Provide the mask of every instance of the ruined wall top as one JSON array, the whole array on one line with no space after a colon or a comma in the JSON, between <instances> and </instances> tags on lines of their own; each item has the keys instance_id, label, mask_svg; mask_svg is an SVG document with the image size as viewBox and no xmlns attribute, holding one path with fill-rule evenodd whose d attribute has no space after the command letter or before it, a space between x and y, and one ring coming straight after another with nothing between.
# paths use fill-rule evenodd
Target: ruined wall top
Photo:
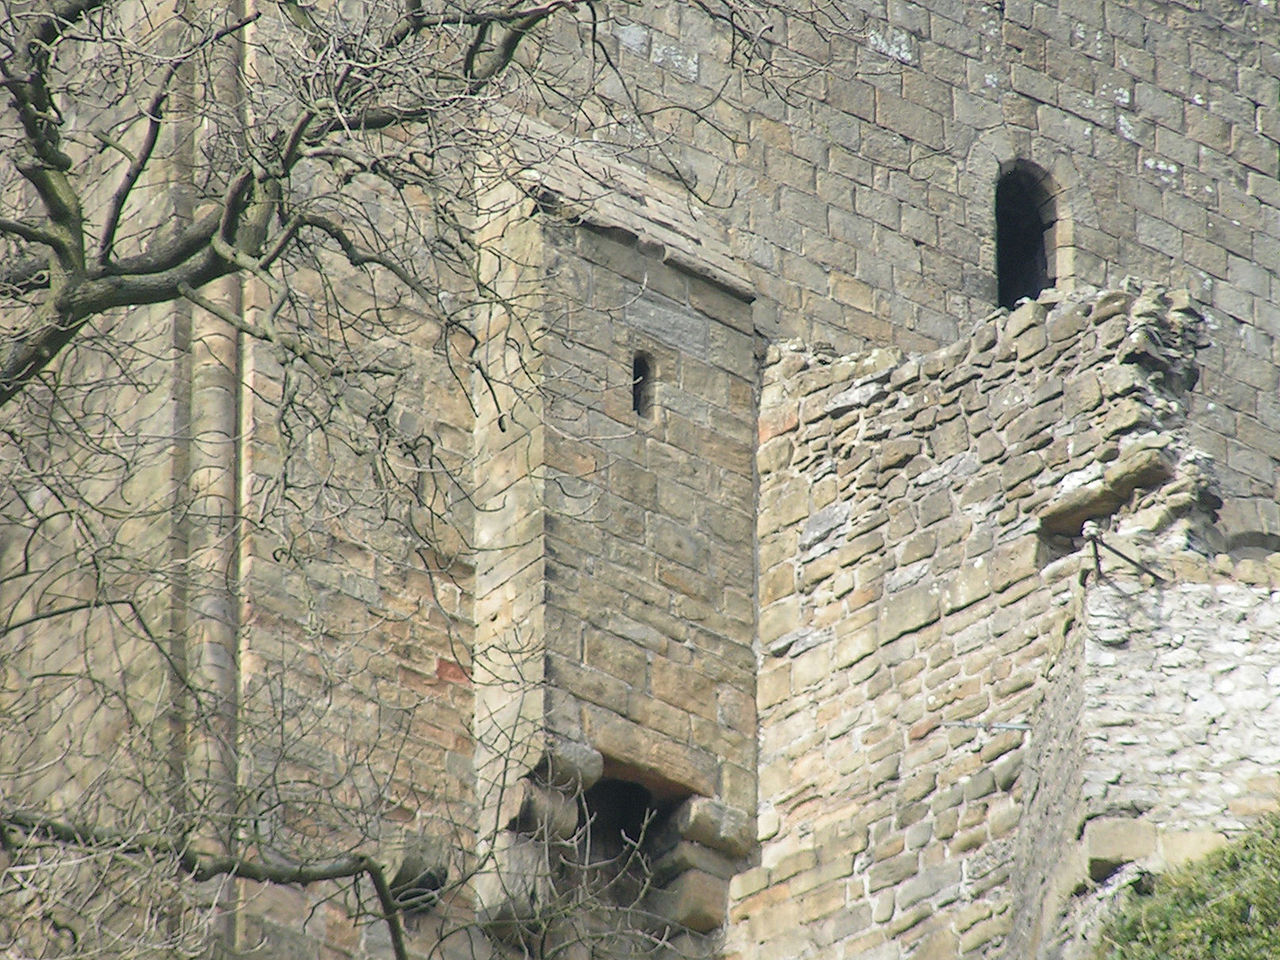
<instances>
[{"instance_id":1,"label":"ruined wall top","mask_svg":"<svg viewBox=\"0 0 1280 960\"><path fill-rule=\"evenodd\" d=\"M1015 957L1050 956L1070 935L1082 893L1121 875L1127 862L1154 868L1200 852L1276 801L1260 759L1270 731L1280 731L1280 709L1255 709L1280 650L1280 630L1268 610L1280 585L1280 511L1271 497L1231 496L1234 474L1205 450L1225 424L1250 423L1260 390L1231 397L1230 418L1199 422L1199 358L1224 329L1186 293L1135 287L1065 296L1055 291L986 318L952 346L918 356L881 348L844 357L792 343L771 346L761 400L759 546L760 861L735 880L731 942L742 957ZM1279 444L1255 447L1273 473Z\"/></svg>"}]
</instances>

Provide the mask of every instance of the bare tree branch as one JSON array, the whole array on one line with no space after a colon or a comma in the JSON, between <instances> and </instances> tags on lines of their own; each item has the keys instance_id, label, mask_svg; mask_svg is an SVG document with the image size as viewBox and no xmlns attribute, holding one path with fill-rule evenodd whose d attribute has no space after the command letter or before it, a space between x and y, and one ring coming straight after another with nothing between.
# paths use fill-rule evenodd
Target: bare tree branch
<instances>
[{"instance_id":1,"label":"bare tree branch","mask_svg":"<svg viewBox=\"0 0 1280 960\"><path fill-rule=\"evenodd\" d=\"M582 795L557 795L567 827L496 838L476 814L487 782L527 776L543 732L495 723L496 773L473 760L483 684L509 682L538 698L540 678L519 629L489 653L506 664L502 680L476 678L477 596L491 544L474 518L499 508L480 486L518 475L525 445L537 442L559 392L603 391L609 384L558 366L541 353L558 320L614 316L641 294L628 280L615 305L602 285L589 302L567 294L542 183L578 177L598 193L615 188L618 170L706 192L668 142L671 119L731 139L736 75L682 103L633 81L611 25L648 9L601 0L366 0L328 5L279 0L250 15L223 5L114 0L0 0L0 716L6 810L0 810L0 942L25 956L206 956L262 920L383 925L398 960L433 936L509 935L514 949L619 940L658 956L673 930L647 907L646 852L635 842L603 855ZM503 876L497 840L539 843L531 907L501 932L476 914L477 876ZM760 67L771 48L765 38L791 0L701 0L717 42ZM476 477L474 451L493 443L510 459L491 477ZM415 842L445 851L407 868ZM515 522L512 541L534 543L537 534Z\"/></svg>"},{"instance_id":2,"label":"bare tree branch","mask_svg":"<svg viewBox=\"0 0 1280 960\"><path fill-rule=\"evenodd\" d=\"M165 102L170 97L170 85L181 67L202 49L240 31L260 17L258 12L242 18L204 38L187 53L174 58L168 67L145 113L147 117L147 129L143 144L137 153L130 157L130 163L112 197L95 258L98 268L104 267L110 256L120 216L132 190L151 159L160 133Z\"/></svg>"},{"instance_id":3,"label":"bare tree branch","mask_svg":"<svg viewBox=\"0 0 1280 960\"><path fill-rule=\"evenodd\" d=\"M37 816L18 811L0 814L0 835L7 850L16 846L8 831L16 829L70 845L107 849L120 856L155 855L170 859L197 883L224 876L265 883L303 886L327 881L367 876L373 884L387 924L396 960L407 960L400 910L382 867L368 856L356 854L325 862L311 863L266 863L239 857L202 854L187 844L145 834L129 835L120 832L54 818Z\"/></svg>"},{"instance_id":4,"label":"bare tree branch","mask_svg":"<svg viewBox=\"0 0 1280 960\"><path fill-rule=\"evenodd\" d=\"M0 232L12 234L30 242L42 244L55 249L59 242L59 238L51 232L31 223L0 217Z\"/></svg>"},{"instance_id":5,"label":"bare tree branch","mask_svg":"<svg viewBox=\"0 0 1280 960\"><path fill-rule=\"evenodd\" d=\"M48 288L49 278L47 259L30 256L21 256L0 266L0 296L19 296L34 291Z\"/></svg>"}]
</instances>

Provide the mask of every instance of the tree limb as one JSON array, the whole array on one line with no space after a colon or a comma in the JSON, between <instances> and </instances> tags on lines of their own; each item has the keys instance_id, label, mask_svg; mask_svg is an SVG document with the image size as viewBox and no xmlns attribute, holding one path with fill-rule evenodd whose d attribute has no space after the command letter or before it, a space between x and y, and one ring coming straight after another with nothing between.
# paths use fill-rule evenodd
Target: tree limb
<instances>
[{"instance_id":1,"label":"tree limb","mask_svg":"<svg viewBox=\"0 0 1280 960\"><path fill-rule=\"evenodd\" d=\"M320 356L308 347L299 337L279 332L272 324L255 324L201 296L189 287L182 285L179 290L185 298L195 305L218 317L240 332L257 340L273 344L288 353L304 361L322 380L332 376L335 368L332 360ZM275 316L287 292L282 291L267 316Z\"/></svg>"},{"instance_id":2,"label":"tree limb","mask_svg":"<svg viewBox=\"0 0 1280 960\"><path fill-rule=\"evenodd\" d=\"M55 253L63 270L70 272L83 267L83 225L79 198L66 174L73 162L60 148L59 126L61 120L49 90L45 75L53 48L67 27L105 4L109 0L57 0L48 6L48 13L33 18L23 32L16 37L13 60L0 60L0 73L25 134L25 146L30 156L19 157L15 164L20 173L34 186L51 222L51 229L46 231L56 241L48 244Z\"/></svg>"},{"instance_id":3,"label":"tree limb","mask_svg":"<svg viewBox=\"0 0 1280 960\"><path fill-rule=\"evenodd\" d=\"M163 836L145 833L130 835L117 831L12 810L0 817L8 850L17 848L7 831L12 828L56 842L91 849L106 849L125 856L151 855L173 859L197 883L224 876L277 885L300 885L368 876L374 886L382 911L380 918L387 924L396 960L407 960L400 910L381 866L366 854L354 854L318 863L268 863L239 856L202 855L188 844L179 844Z\"/></svg>"},{"instance_id":4,"label":"tree limb","mask_svg":"<svg viewBox=\"0 0 1280 960\"><path fill-rule=\"evenodd\" d=\"M188 226L176 237L158 248L136 256L122 259L105 266L102 271L103 275L124 276L139 276L162 273L177 267L194 256L207 245L218 228L222 218L221 211L214 211L205 215Z\"/></svg>"},{"instance_id":5,"label":"tree limb","mask_svg":"<svg viewBox=\"0 0 1280 960\"><path fill-rule=\"evenodd\" d=\"M97 610L104 607L119 605L128 606L137 616L137 608L133 600L97 600L90 602L75 603L67 606L44 610L38 613L15 622L5 624L0 631L0 636L42 621L89 610ZM145 628L145 623L139 616L139 620Z\"/></svg>"},{"instance_id":6,"label":"tree limb","mask_svg":"<svg viewBox=\"0 0 1280 960\"><path fill-rule=\"evenodd\" d=\"M179 295L179 285L184 283L194 288L232 272L235 268L206 247L190 259L170 269L139 275L110 275L72 283L55 293L54 300L45 308L31 330L13 340L0 356L0 407L12 399L59 354L92 317L116 307L147 305L171 301Z\"/></svg>"},{"instance_id":7,"label":"tree limb","mask_svg":"<svg viewBox=\"0 0 1280 960\"><path fill-rule=\"evenodd\" d=\"M147 111L148 127L141 149L131 158L131 162L111 199L95 257L96 264L100 267L106 264L110 256L122 211L134 186L151 158L160 132L163 107L169 93L167 87L177 69L175 64L166 75L160 90L153 98Z\"/></svg>"},{"instance_id":8,"label":"tree limb","mask_svg":"<svg viewBox=\"0 0 1280 960\"><path fill-rule=\"evenodd\" d=\"M483 47L486 37L485 26L478 33L467 53L464 71L469 79L468 93L475 94L506 69L513 60L519 45L527 35L543 21L562 9L575 10L580 0L549 0L549 2L519 11L520 16L509 16L502 19L491 18L489 23L502 23L505 27L504 34L496 46L496 52L479 65L484 52Z\"/></svg>"},{"instance_id":9,"label":"tree limb","mask_svg":"<svg viewBox=\"0 0 1280 960\"><path fill-rule=\"evenodd\" d=\"M147 253L112 261L113 246L131 194L153 156L159 136L170 83L182 61L256 19L256 13L217 30L167 66L164 78L149 104L147 129L109 201L90 264L85 263L85 225L79 198L66 171L71 164L59 148L59 123L44 77L51 50L69 26L107 4L110 0L57 0L21 34L26 43L16 58L0 61L3 81L26 132L27 157L16 160L19 171L35 188L47 214L45 224L0 219L0 229L52 251L48 270L25 268L12 285L21 291L47 289L51 292L31 329L0 348L0 406L9 401L74 339L90 317L116 307L148 305L172 300L245 266L242 258L226 256L226 248L240 251L256 262L282 194L282 185L303 153L303 144L315 144L338 130L374 131L429 118L440 104L399 105L378 103L321 121L304 109L285 136L276 169L265 171L248 164L231 177L219 211L186 228L178 237ZM561 10L574 10L580 0L556 0L460 16L423 16L419 1L410 0L403 16L382 39L382 49L391 49L425 28L462 25L476 28L476 37L467 56L464 96L474 94L509 66L522 39L541 22ZM396 259L361 248L340 225L320 216L290 222L272 244L268 264L281 256L301 225L319 228L334 239L353 266L377 263L421 296L432 296ZM285 13L316 28L307 11L291 0L280 3ZM502 32L491 50L486 45L493 30Z\"/></svg>"},{"instance_id":10,"label":"tree limb","mask_svg":"<svg viewBox=\"0 0 1280 960\"><path fill-rule=\"evenodd\" d=\"M169 96L169 85L181 67L200 51L239 31L259 18L261 13L255 12L213 33L192 46L185 54L175 57L170 63L146 111L148 125L142 146L130 159L130 164L111 198L95 258L97 265L102 268L109 259L120 217L130 194L151 158L159 136L165 104Z\"/></svg>"},{"instance_id":11,"label":"tree limb","mask_svg":"<svg viewBox=\"0 0 1280 960\"><path fill-rule=\"evenodd\" d=\"M49 285L49 275L47 259L31 256L22 256L0 266L0 290L7 294L21 294L40 289L47 289Z\"/></svg>"},{"instance_id":12,"label":"tree limb","mask_svg":"<svg viewBox=\"0 0 1280 960\"><path fill-rule=\"evenodd\" d=\"M392 273L398 279L417 294L427 300L431 299L431 293L399 263L391 258L363 248L335 221L322 215L311 213L303 213L298 215L299 224L320 230L336 242L351 265L358 268L371 264L380 266Z\"/></svg>"},{"instance_id":13,"label":"tree limb","mask_svg":"<svg viewBox=\"0 0 1280 960\"><path fill-rule=\"evenodd\" d=\"M208 222L202 219L195 230L186 232L177 252L191 251L189 256L164 269L154 269L156 259L165 262L174 258L146 256L128 263L137 272L90 273L84 269L83 253L59 283L51 284L53 297L32 330L14 340L0 356L0 407L9 401L73 339L91 317L116 307L145 305L171 301L181 296L182 285L194 289L244 267L235 257L219 255L215 239L236 251L253 253L260 244L278 202L279 190L270 179L257 180L247 165L232 179L225 192L222 207Z\"/></svg>"},{"instance_id":14,"label":"tree limb","mask_svg":"<svg viewBox=\"0 0 1280 960\"><path fill-rule=\"evenodd\" d=\"M59 241L55 235L37 225L22 221L4 217L0 217L0 233L12 234L30 242L42 244L49 247L56 247Z\"/></svg>"},{"instance_id":15,"label":"tree limb","mask_svg":"<svg viewBox=\"0 0 1280 960\"><path fill-rule=\"evenodd\" d=\"M398 45L410 36L423 30L448 26L472 26L488 28L494 25L509 24L527 20L532 17L544 18L562 8L574 9L583 0L552 0L546 3L480 13L450 14L428 17L423 15L419 0L411 0L404 15L390 29L383 44L383 49L390 49Z\"/></svg>"}]
</instances>

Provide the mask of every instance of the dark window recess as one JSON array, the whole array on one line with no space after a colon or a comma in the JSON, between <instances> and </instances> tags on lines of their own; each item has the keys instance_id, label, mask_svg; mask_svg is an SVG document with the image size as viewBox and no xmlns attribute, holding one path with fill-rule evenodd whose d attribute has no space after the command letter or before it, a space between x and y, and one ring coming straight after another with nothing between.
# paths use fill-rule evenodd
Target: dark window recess
<instances>
[{"instance_id":1,"label":"dark window recess","mask_svg":"<svg viewBox=\"0 0 1280 960\"><path fill-rule=\"evenodd\" d=\"M605 778L595 784L583 795L584 838L587 851L586 862L592 864L624 858L632 851L638 850L654 827L657 814L650 791L638 784L622 780Z\"/></svg>"},{"instance_id":2,"label":"dark window recess","mask_svg":"<svg viewBox=\"0 0 1280 960\"><path fill-rule=\"evenodd\" d=\"M652 358L642 352L637 352L633 358L632 379L632 403L633 411L639 416L648 418L652 416L654 397L654 372Z\"/></svg>"},{"instance_id":3,"label":"dark window recess","mask_svg":"<svg viewBox=\"0 0 1280 960\"><path fill-rule=\"evenodd\" d=\"M651 867L650 856L652 842L659 827L661 812L655 808L651 792L638 784L606 777L586 791L582 799L579 841L579 857L585 871L584 879L591 888L599 890L606 902L612 901L621 906L634 905L643 895Z\"/></svg>"},{"instance_id":4,"label":"dark window recess","mask_svg":"<svg viewBox=\"0 0 1280 960\"><path fill-rule=\"evenodd\" d=\"M997 186L995 198L998 288L998 305L1012 309L1022 297L1034 298L1054 282L1049 271L1046 234L1053 225L1053 218L1049 211L1051 204L1043 185L1043 179L1020 165L1002 176Z\"/></svg>"}]
</instances>

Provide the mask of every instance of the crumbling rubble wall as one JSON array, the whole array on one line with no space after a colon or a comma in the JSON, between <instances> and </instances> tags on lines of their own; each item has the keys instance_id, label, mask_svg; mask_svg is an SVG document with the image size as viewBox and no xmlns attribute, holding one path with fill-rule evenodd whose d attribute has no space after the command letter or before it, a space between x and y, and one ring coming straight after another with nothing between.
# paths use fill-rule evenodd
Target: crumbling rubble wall
<instances>
[{"instance_id":1,"label":"crumbling rubble wall","mask_svg":"<svg viewBox=\"0 0 1280 960\"><path fill-rule=\"evenodd\" d=\"M1128 862L1176 860L1207 845L1274 801L1263 755L1241 762L1280 731L1280 718L1243 706L1261 698L1280 640L1267 605L1280 573L1265 532L1224 531L1220 465L1191 438L1216 437L1214 425L1189 421L1205 404L1196 360L1218 328L1186 295L1150 289L1045 296L992 316L949 348L918 358L884 350L838 358L787 344L772 346L762 388L759 455L760 748L759 863L733 881L729 944L733 956L927 958L1057 955L1071 939L1077 900ZM1267 525L1265 501L1253 497L1254 525Z\"/></svg>"},{"instance_id":2,"label":"crumbling rubble wall","mask_svg":"<svg viewBox=\"0 0 1280 960\"><path fill-rule=\"evenodd\" d=\"M1073 753L1032 764L1042 797L1029 813L1058 837L1056 845L1042 828L1022 830L1021 849L1026 895L1009 957L1039 942L1041 957L1088 957L1095 925L1119 891L1142 876L1202 856L1247 826L1259 814L1275 810L1280 789L1280 705L1274 693L1280 681L1280 553L1263 560L1182 551L1160 557L1165 582L1136 574L1122 562L1104 567L1105 578L1083 592L1071 643L1071 661L1052 664L1050 700L1064 692L1075 701L1075 712L1042 710L1042 728L1068 731ZM1036 809L1056 807L1056 823Z\"/></svg>"}]
</instances>

